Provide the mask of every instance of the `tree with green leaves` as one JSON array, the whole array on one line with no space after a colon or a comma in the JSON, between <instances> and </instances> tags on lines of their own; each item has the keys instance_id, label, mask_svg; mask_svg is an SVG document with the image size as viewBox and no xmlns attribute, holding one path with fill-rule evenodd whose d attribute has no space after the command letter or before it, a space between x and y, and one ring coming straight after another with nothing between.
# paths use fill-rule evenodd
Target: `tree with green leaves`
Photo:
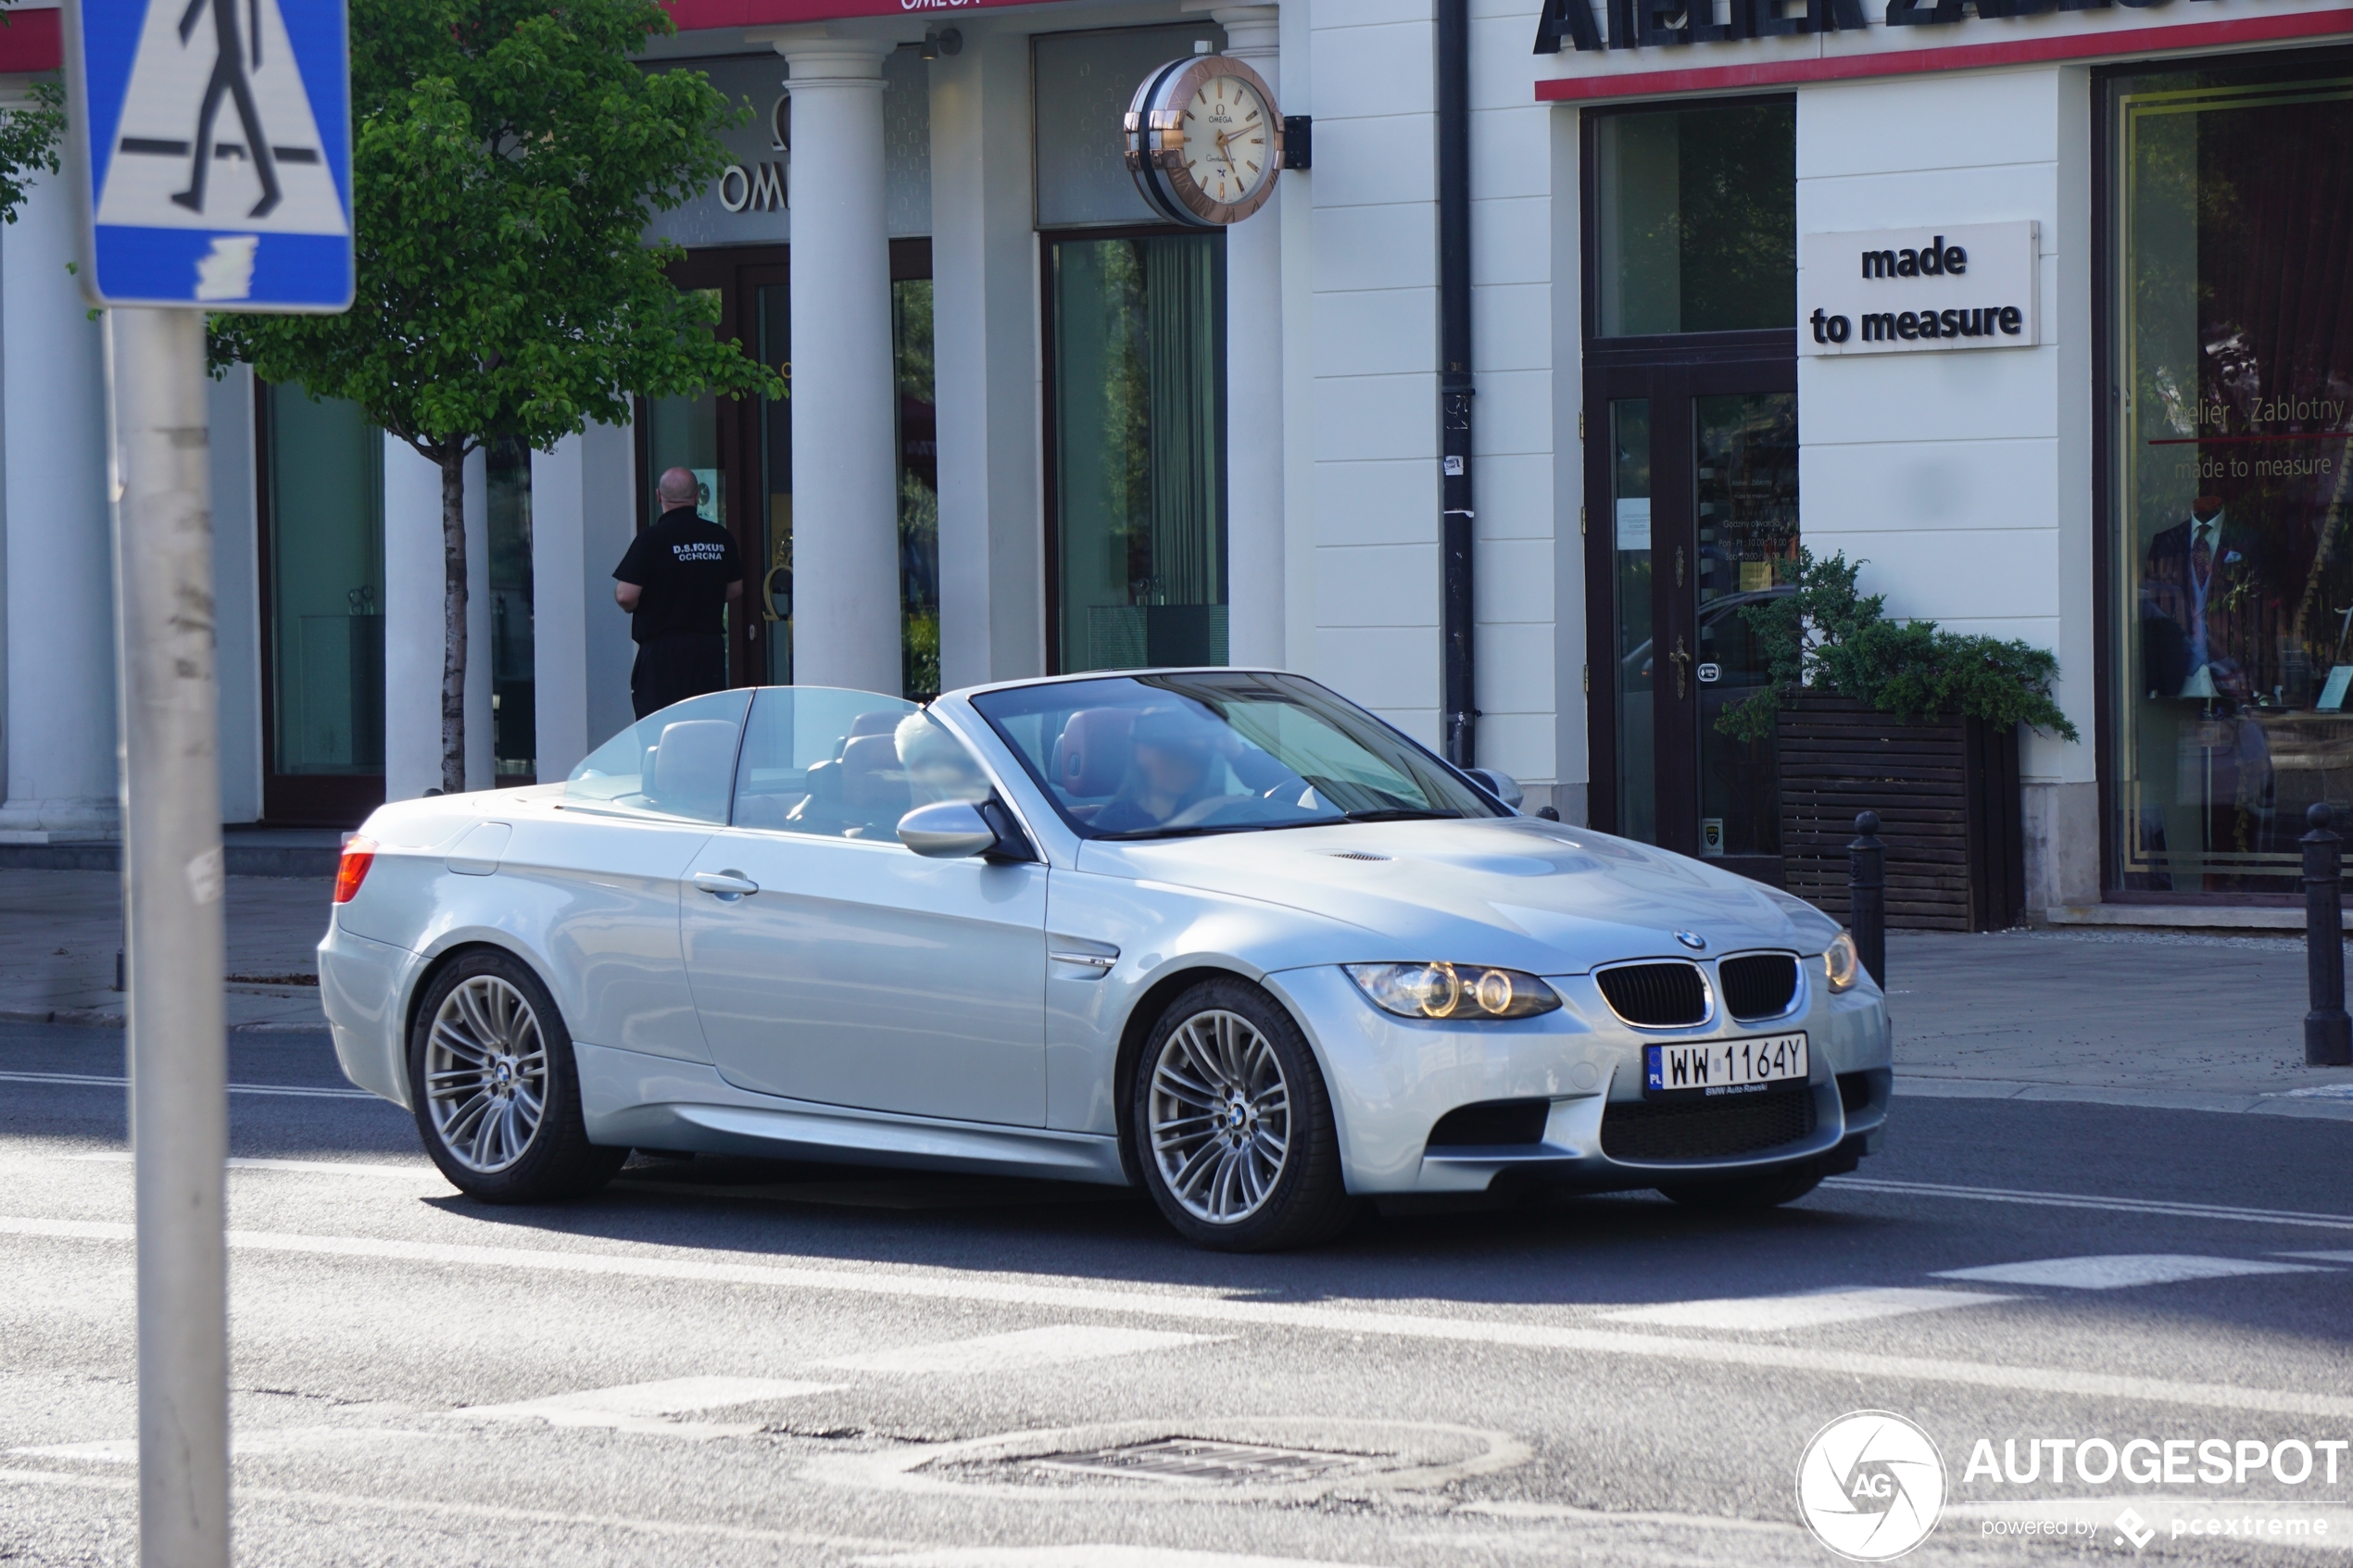
<instances>
[{"instance_id":1,"label":"tree with green leaves","mask_svg":"<svg viewBox=\"0 0 2353 1568\"><path fill-rule=\"evenodd\" d=\"M0 112L0 220L13 224L28 194L28 182L37 170L56 177L60 171L59 149L67 123L62 83L46 78L31 82L26 104ZM6 13L0 13L0 24L6 24Z\"/></svg>"},{"instance_id":2,"label":"tree with green leaves","mask_svg":"<svg viewBox=\"0 0 2353 1568\"><path fill-rule=\"evenodd\" d=\"M741 118L700 71L646 72L634 59L648 36L673 31L658 0L350 0L356 300L341 316L215 316L210 348L216 369L242 359L265 380L348 400L440 469L446 591L442 717L443 789L463 790L467 583L462 470L472 451L509 439L546 451L589 421L625 422L631 395L786 395L782 378L713 335L717 302L673 287L664 272L677 247L647 244L642 233L653 211L677 207L720 174L730 158L714 133Z\"/></svg>"}]
</instances>

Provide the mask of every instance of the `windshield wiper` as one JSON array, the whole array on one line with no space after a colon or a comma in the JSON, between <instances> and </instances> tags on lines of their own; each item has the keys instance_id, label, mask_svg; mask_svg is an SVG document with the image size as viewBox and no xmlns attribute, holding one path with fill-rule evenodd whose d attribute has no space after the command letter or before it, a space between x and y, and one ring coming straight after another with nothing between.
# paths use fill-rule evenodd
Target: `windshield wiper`
<instances>
[{"instance_id":1,"label":"windshield wiper","mask_svg":"<svg viewBox=\"0 0 2353 1568\"><path fill-rule=\"evenodd\" d=\"M1462 811L1447 809L1383 809L1343 813L1342 820L1356 822L1416 820L1457 819L1463 816Z\"/></svg>"},{"instance_id":2,"label":"windshield wiper","mask_svg":"<svg viewBox=\"0 0 2353 1568\"><path fill-rule=\"evenodd\" d=\"M1240 824L1199 824L1173 827L1158 827L1126 830L1095 834L1093 837L1104 840L1124 840L1207 835L1254 831L1265 826L1280 824L1244 823Z\"/></svg>"}]
</instances>

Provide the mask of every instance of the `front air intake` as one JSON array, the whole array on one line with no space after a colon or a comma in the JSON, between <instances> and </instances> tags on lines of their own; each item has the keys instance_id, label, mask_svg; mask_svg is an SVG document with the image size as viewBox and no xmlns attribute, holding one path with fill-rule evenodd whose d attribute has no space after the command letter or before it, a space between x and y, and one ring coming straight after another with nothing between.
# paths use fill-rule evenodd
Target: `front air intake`
<instances>
[{"instance_id":1,"label":"front air intake","mask_svg":"<svg viewBox=\"0 0 2353 1568\"><path fill-rule=\"evenodd\" d=\"M1661 1028L1690 1026L1705 1022L1709 1013L1705 985L1697 966L1680 960L1618 966L1595 972L1594 980L1614 1011L1625 1022L1638 1026Z\"/></svg>"},{"instance_id":2,"label":"front air intake","mask_svg":"<svg viewBox=\"0 0 2353 1568\"><path fill-rule=\"evenodd\" d=\"M1725 960L1718 965L1721 993L1727 1011L1737 1020L1760 1020L1779 1017L1789 1010L1797 991L1797 964L1794 958L1781 954L1752 954Z\"/></svg>"},{"instance_id":3,"label":"front air intake","mask_svg":"<svg viewBox=\"0 0 2353 1568\"><path fill-rule=\"evenodd\" d=\"M1759 1154L1812 1137L1818 1123L1812 1089L1802 1087L1757 1095L1685 1100L1610 1102L1606 1107L1601 1129L1602 1151L1613 1160L1641 1162L1723 1160Z\"/></svg>"}]
</instances>

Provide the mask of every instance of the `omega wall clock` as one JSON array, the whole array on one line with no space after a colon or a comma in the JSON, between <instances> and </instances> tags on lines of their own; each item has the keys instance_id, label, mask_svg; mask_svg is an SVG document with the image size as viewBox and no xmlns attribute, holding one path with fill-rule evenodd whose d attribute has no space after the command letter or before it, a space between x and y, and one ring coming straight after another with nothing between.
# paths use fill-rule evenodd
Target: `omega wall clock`
<instances>
[{"instance_id":1,"label":"omega wall clock","mask_svg":"<svg viewBox=\"0 0 2353 1568\"><path fill-rule=\"evenodd\" d=\"M1173 221L1199 228L1236 223L1256 212L1275 191L1275 175L1283 165L1283 129L1272 91L1246 62L1216 54L1170 61L1145 78L1125 118L1127 166L1149 205Z\"/></svg>"}]
</instances>

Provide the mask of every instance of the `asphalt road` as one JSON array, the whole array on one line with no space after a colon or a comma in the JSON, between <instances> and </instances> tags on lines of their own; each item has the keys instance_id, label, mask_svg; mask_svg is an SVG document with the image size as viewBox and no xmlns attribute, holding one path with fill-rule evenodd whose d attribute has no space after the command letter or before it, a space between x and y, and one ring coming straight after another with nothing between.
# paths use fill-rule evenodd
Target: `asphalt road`
<instances>
[{"instance_id":1,"label":"asphalt road","mask_svg":"<svg viewBox=\"0 0 2353 1568\"><path fill-rule=\"evenodd\" d=\"M320 1035L241 1034L233 1047L233 1265L238 1558L246 1564L809 1563L1240 1568L1252 1564L1820 1563L1834 1561L1799 1522L1794 1476L1810 1436L1850 1411L1895 1411L1933 1438L1949 1480L1941 1524L1906 1562L2326 1562L2353 1550L2352 1123L2103 1105L1899 1098L1887 1152L1788 1210L1723 1219L1631 1196L1371 1218L1325 1250L1275 1258L1218 1257L1184 1248L1140 1200L1095 1189L740 1161L635 1161L610 1194L562 1209L494 1210L457 1198L425 1163L405 1114L346 1088ZM0 1564L128 1563L134 1556L132 1269L119 1033L18 1024L0 1038ZM2036 1441L2183 1444L2174 1482L2051 1480L2060 1450ZM1969 1464L1980 1439L2010 1457L2031 1483ZM2228 1481L2200 1482L2198 1443L2220 1439ZM2114 1522L2129 1506L2154 1534L2135 1547Z\"/></svg>"}]
</instances>

